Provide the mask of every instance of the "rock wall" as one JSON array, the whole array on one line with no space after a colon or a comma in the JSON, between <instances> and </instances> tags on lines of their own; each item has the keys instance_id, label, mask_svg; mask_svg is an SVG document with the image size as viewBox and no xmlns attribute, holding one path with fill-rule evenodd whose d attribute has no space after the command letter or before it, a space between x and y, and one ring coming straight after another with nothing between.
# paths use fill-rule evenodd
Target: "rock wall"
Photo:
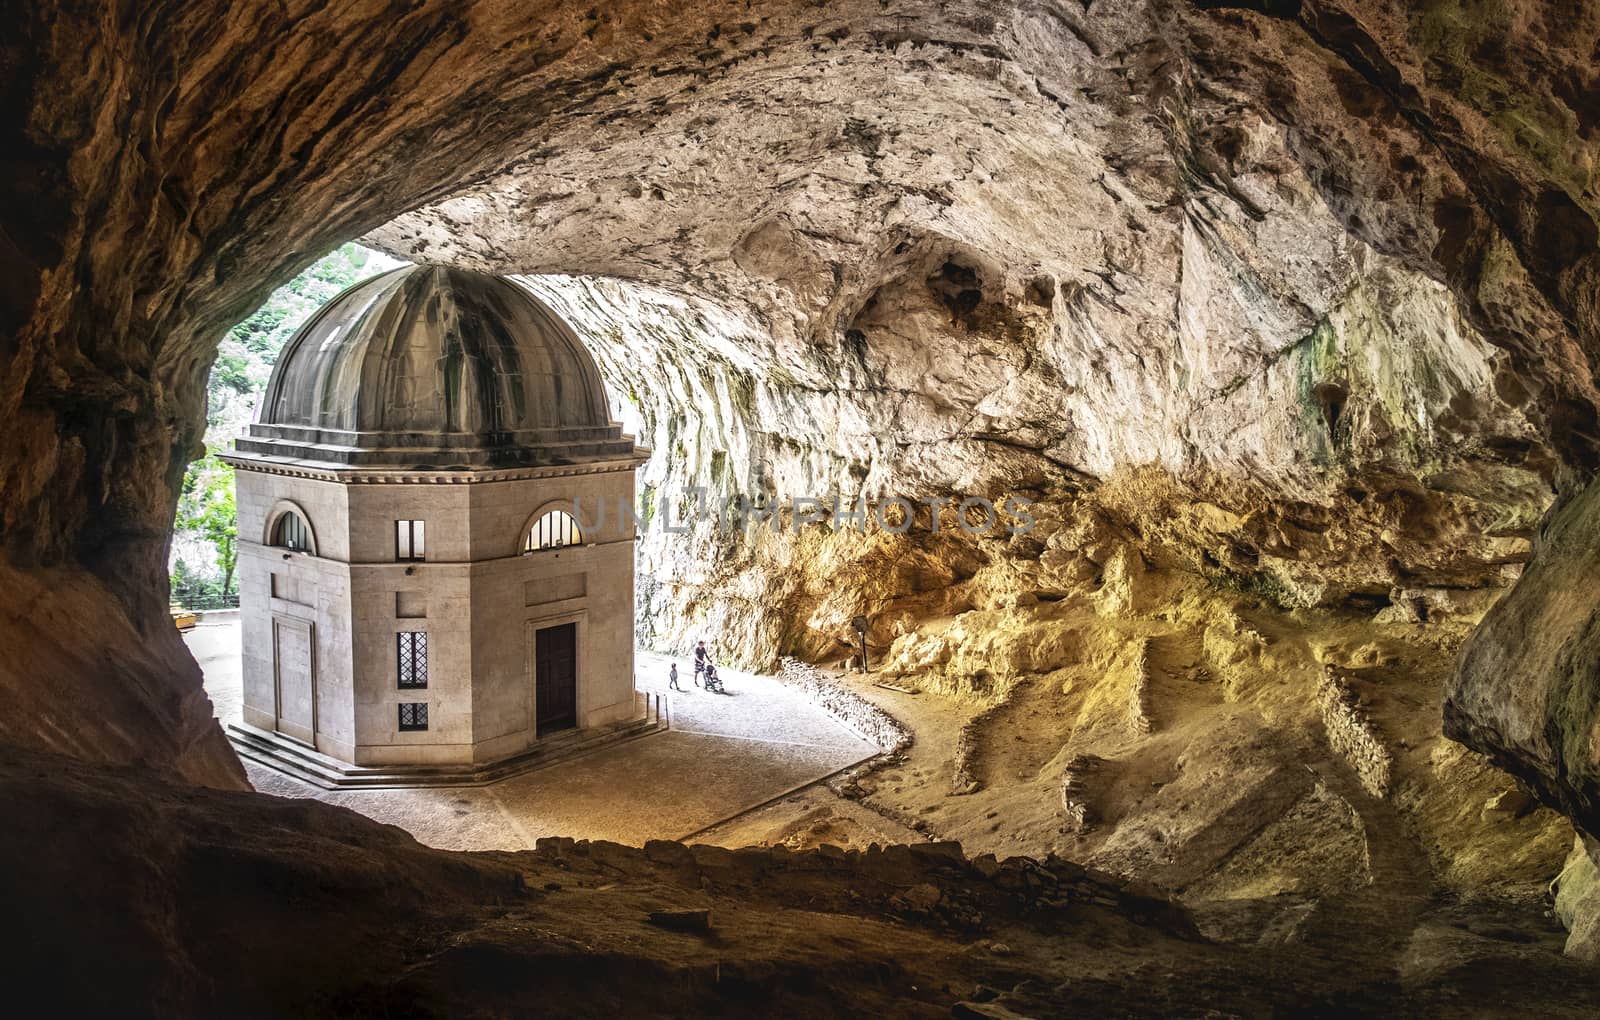
<instances>
[{"instance_id":1,"label":"rock wall","mask_svg":"<svg viewBox=\"0 0 1600 1020\"><path fill-rule=\"evenodd\" d=\"M1134 3L1081 20L1020 9L897 34L820 23L801 44L740 51L736 69L701 82L689 104L663 76L623 75L597 115L617 137L601 151L588 144L590 120L575 121L531 157L439 204L398 218L367 239L396 253L529 272L593 265L627 280L535 282L584 327L658 462L649 471L654 491L867 497L1027 493L1049 500L1139 468L1162 504L1211 503L1210 527L1177 529L1154 512L1142 523L1201 571L1276 587L1293 604L1331 604L1412 585L1501 586L1550 496L1560 461L1540 424L1548 418L1499 332L1448 291L1436 262L1400 259L1374 232L1415 227L1371 196L1359 210L1373 229L1353 234L1285 116L1295 112L1350 146L1367 127L1355 113L1323 109L1301 95L1247 93L1239 67L1217 68L1208 48L1229 25L1264 41L1259 51L1302 89L1363 90L1301 32L1233 15L1192 25L1178 7ZM805 639L755 615L811 616L813 544L697 534L647 537L645 617L664 641L682 643L698 628L733 634L758 662ZM1420 150L1406 165L1436 191L1462 186L1439 156ZM1375 90L1358 112L1393 112ZM833 94L873 97L870 102L814 103ZM1395 167L1370 168L1398 192ZM1393 123L1369 129L1392 148Z\"/></svg>"},{"instance_id":2,"label":"rock wall","mask_svg":"<svg viewBox=\"0 0 1600 1020\"><path fill-rule=\"evenodd\" d=\"M1134 662L1131 668L1132 682L1129 687L1127 707L1129 729L1137 734L1144 735L1151 733L1154 728L1150 707L1150 688L1152 680L1150 658L1150 642L1147 637L1137 643Z\"/></svg>"},{"instance_id":3,"label":"rock wall","mask_svg":"<svg viewBox=\"0 0 1600 1020\"><path fill-rule=\"evenodd\" d=\"M1360 779L1361 784L1372 797L1381 799L1388 794L1392 778L1393 759L1348 680L1336 667L1326 666L1317 690L1318 703L1329 747L1339 754Z\"/></svg>"},{"instance_id":4,"label":"rock wall","mask_svg":"<svg viewBox=\"0 0 1600 1020\"><path fill-rule=\"evenodd\" d=\"M1566 946L1566 954L1590 962L1600 962L1600 867L1595 858L1600 849L1580 836L1575 839L1572 851L1561 874L1554 883L1556 913L1570 933Z\"/></svg>"},{"instance_id":5,"label":"rock wall","mask_svg":"<svg viewBox=\"0 0 1600 1020\"><path fill-rule=\"evenodd\" d=\"M1600 576L1600 487L1591 486L1551 514L1539 533L1535 555L1521 581L1493 607L1461 652L1458 670L1447 693L1444 708L1446 734L1488 754L1496 764L1521 777L1546 802L1572 817L1578 828L1592 836L1600 833L1600 605L1595 598L1596 578Z\"/></svg>"},{"instance_id":6,"label":"rock wall","mask_svg":"<svg viewBox=\"0 0 1600 1020\"><path fill-rule=\"evenodd\" d=\"M165 550L176 487L201 431L203 379L222 329L319 252L358 234L399 253L509 271L622 277L717 310L715 319L617 344L606 356L618 381L637 379L640 427L664 457L657 478L803 495L1096 494L1144 550L1113 559L1124 594L1147 553L1306 605L1429 587L1501 585L1555 485L1573 493L1596 464L1597 293L1594 4L1327 1L1313 4L842 2L601 3L584 9L546 2L275 4L249 0L225 7L187 2L124 12L41 4L0 25L11 198L0 215L1 549L9 572L0 642L31 651L0 664L9 741L97 758L164 761L200 782L242 782L206 714L196 675L163 623ZM914 589L924 612L987 562L1032 559L961 537L872 538L837 549L811 535L729 541L703 529L668 551L648 629L671 642L712 626L757 660L785 648L824 653L851 614ZM1569 736L1509 740L1527 706L1503 690L1452 701L1458 730L1584 818L1595 789ZM598 311L660 301L610 283L583 286ZM1542 658L1533 702L1556 705L1578 689ZM36 626L29 593L60 591L59 626ZM1514 612L1555 615L1561 595L1530 587Z\"/></svg>"}]
</instances>

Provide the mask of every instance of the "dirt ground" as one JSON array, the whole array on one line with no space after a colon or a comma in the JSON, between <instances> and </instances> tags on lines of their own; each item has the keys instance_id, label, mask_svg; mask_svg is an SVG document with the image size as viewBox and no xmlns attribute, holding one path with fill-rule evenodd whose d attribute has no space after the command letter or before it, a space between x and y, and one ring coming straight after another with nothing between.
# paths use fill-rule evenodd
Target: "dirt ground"
<instances>
[{"instance_id":1,"label":"dirt ground","mask_svg":"<svg viewBox=\"0 0 1600 1020\"><path fill-rule=\"evenodd\" d=\"M1512 915L1443 904L1406 919L1406 938L1370 937L1374 926L1352 923L1393 905L1384 898L1352 898L1300 914L1295 937L1230 943L1203 939L1180 909L1061 860L967 858L947 843L857 851L745 849L657 842L638 848L553 838L533 851L451 854L420 846L401 830L313 800L253 796L168 783L159 774L11 753L0 757L0 807L13 840L0 842L0 883L16 934L3 955L18 976L10 1002L24 1016L669 1016L946 1017L1595 1016L1600 1000L1592 969L1555 952L1552 938L1529 937Z\"/></svg>"},{"instance_id":2,"label":"dirt ground","mask_svg":"<svg viewBox=\"0 0 1600 1020\"><path fill-rule=\"evenodd\" d=\"M633 767L596 756L484 790L317 795L404 826L434 846L515 849L546 833L640 843L649 838L679 838L723 847L767 846L794 851L955 840L970 854L1070 860L1184 903L1205 935L1233 944L1302 946L1329 954L1352 940L1378 949L1398 980L1486 952L1482 939L1509 941L1519 955L1560 955L1563 934L1544 893L1571 843L1571 826L1546 809L1489 812L1489 803L1516 792L1511 779L1440 735L1438 692L1470 619L1388 624L1351 611L1286 613L1235 593L1162 589L1157 612L1116 611L1080 599L924 621L879 655L880 668L865 676L828 663L844 684L900 721L915 737L908 751L841 773L873 750L775 680L734 673L730 700L694 693L673 700L674 732L652 740L659 754L617 748ZM1376 797L1329 742L1316 691L1328 666L1342 670L1393 767L1390 787ZM739 796L705 801L686 770L704 774L724 766ZM641 688L660 689L665 661L641 654ZM638 775L638 792L593 777ZM662 775L674 776L670 812L663 812ZM724 759L708 759L695 741L715 741ZM279 781L251 772L265 790Z\"/></svg>"},{"instance_id":3,"label":"dirt ground","mask_svg":"<svg viewBox=\"0 0 1600 1020\"><path fill-rule=\"evenodd\" d=\"M911 632L879 671L870 676L838 670L842 682L904 723L916 737L910 751L850 784L820 784L710 830L717 842L858 848L913 839L957 839L969 853L1063 857L1150 886L1185 903L1209 936L1249 944L1332 944L1352 937L1391 949L1403 968L1468 931L1490 931L1539 952L1559 953L1564 935L1545 892L1572 841L1571 828L1558 814L1529 805L1507 813L1488 808L1518 793L1512 779L1440 734L1439 693L1469 619L1418 624L1375 622L1369 613L1282 611L1228 593L1198 591L1167 598L1160 613L1104 615L1086 601L980 615L967 632L987 644L970 656L992 672L979 688L961 668L961 628L944 619ZM1348 677L1376 737L1393 760L1391 785L1381 798L1366 789L1351 764L1330 746L1315 690L1329 664ZM928 669L927 642L950 642ZM1066 650L1041 662L1038 648Z\"/></svg>"}]
</instances>

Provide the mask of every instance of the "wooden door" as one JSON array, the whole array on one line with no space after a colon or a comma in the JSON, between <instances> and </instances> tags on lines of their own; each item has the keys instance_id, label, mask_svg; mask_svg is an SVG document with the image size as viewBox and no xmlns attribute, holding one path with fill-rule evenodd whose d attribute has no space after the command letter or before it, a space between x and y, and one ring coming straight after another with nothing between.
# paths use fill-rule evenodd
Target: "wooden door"
<instances>
[{"instance_id":1,"label":"wooden door","mask_svg":"<svg viewBox=\"0 0 1600 1020\"><path fill-rule=\"evenodd\" d=\"M315 692L312 644L312 625L306 621L275 617L273 624L275 681L276 685L276 731L309 744L315 742Z\"/></svg>"},{"instance_id":2,"label":"wooden door","mask_svg":"<svg viewBox=\"0 0 1600 1020\"><path fill-rule=\"evenodd\" d=\"M577 627L576 622L538 629L535 641L537 735L542 736L550 732L576 726L576 645Z\"/></svg>"}]
</instances>

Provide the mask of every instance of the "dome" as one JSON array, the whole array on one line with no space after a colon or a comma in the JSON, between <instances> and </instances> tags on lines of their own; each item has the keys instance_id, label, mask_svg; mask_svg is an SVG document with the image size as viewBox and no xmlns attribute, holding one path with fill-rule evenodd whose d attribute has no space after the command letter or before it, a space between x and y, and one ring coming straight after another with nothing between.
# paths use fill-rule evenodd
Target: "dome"
<instances>
[{"instance_id":1,"label":"dome","mask_svg":"<svg viewBox=\"0 0 1600 1020\"><path fill-rule=\"evenodd\" d=\"M568 463L634 455L633 443L612 421L598 368L569 325L527 290L505 277L442 266L405 266L352 286L324 306L289 339L274 369L255 422L235 446L245 456L413 469L490 467Z\"/></svg>"}]
</instances>

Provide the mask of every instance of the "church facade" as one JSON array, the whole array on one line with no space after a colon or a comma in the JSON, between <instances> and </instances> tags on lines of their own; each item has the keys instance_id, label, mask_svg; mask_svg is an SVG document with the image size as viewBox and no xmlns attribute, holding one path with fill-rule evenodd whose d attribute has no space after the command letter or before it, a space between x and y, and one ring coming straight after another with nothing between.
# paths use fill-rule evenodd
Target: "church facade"
<instances>
[{"instance_id":1,"label":"church facade","mask_svg":"<svg viewBox=\"0 0 1600 1020\"><path fill-rule=\"evenodd\" d=\"M605 729L643 714L633 683L633 521L614 511L634 501L634 471L646 455L612 422L597 367L570 327L525 289L509 279L452 268L413 265L355 285L326 306L285 345L255 422L225 458L236 470L244 685L244 733L256 747L300 748L364 768L474 766L519 756L561 731ZM604 506L612 513L582 521L574 511Z\"/></svg>"}]
</instances>

